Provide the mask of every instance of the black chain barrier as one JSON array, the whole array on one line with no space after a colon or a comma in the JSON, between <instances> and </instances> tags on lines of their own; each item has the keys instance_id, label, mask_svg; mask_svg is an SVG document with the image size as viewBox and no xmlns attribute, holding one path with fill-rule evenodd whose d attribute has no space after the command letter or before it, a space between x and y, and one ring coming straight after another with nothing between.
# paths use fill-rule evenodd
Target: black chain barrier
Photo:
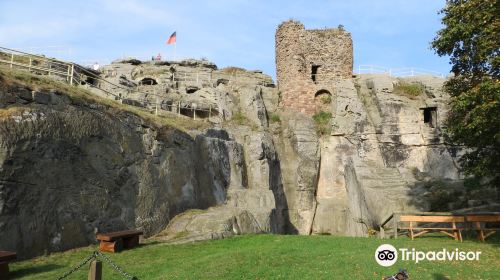
<instances>
[{"instance_id":1,"label":"black chain barrier","mask_svg":"<svg viewBox=\"0 0 500 280\"><path fill-rule=\"evenodd\" d=\"M66 278L81 268L86 264L95 259L96 260L100 259L107 263L116 271L122 276L126 279L133 280L138 280L138 278L126 272L119 266L110 259L105 255L98 251L94 251L90 256L85 259L79 264L68 271L61 276L57 278L57 280L61 280Z\"/></svg>"}]
</instances>

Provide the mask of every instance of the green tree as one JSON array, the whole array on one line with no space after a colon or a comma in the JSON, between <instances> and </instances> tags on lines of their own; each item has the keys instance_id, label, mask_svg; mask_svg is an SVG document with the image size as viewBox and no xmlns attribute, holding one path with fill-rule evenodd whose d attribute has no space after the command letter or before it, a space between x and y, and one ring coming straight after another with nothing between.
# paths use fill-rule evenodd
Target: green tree
<instances>
[{"instance_id":1,"label":"green tree","mask_svg":"<svg viewBox=\"0 0 500 280\"><path fill-rule=\"evenodd\" d=\"M471 148L461 159L461 164L466 174L489 178L494 186L500 187L500 84L499 80L500 50L500 0L448 0L445 7L441 10L443 27L431 43L432 48L441 56L449 56L454 76L445 83L444 90L451 94L450 111L447 121L447 135L453 143L467 146Z\"/></svg>"}]
</instances>

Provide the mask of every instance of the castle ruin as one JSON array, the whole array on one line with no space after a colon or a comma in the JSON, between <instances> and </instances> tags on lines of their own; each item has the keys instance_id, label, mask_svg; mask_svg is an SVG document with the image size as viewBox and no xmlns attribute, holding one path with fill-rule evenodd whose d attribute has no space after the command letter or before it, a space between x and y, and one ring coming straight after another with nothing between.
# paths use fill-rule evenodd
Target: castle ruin
<instances>
[{"instance_id":1,"label":"castle ruin","mask_svg":"<svg viewBox=\"0 0 500 280\"><path fill-rule=\"evenodd\" d=\"M330 99L334 91L333 81L343 78L352 78L353 60L353 51L351 34L345 31L342 27L330 29L320 29L306 30L303 24L297 21L290 20L279 25L276 34L276 61L278 85L282 95L282 101L283 107L288 108L311 115L320 110L321 106L321 99L326 97Z\"/></svg>"}]
</instances>

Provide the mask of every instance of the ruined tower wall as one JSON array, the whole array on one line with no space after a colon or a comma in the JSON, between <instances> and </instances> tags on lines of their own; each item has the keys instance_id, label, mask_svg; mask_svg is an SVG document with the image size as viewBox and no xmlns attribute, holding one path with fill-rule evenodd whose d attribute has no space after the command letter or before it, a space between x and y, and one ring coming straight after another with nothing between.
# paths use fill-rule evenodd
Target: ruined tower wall
<instances>
[{"instance_id":1,"label":"ruined tower wall","mask_svg":"<svg viewBox=\"0 0 500 280\"><path fill-rule=\"evenodd\" d=\"M313 114L317 109L315 103L315 96L318 91L325 90L334 95L333 81L343 78L349 78L352 76L353 58L351 34L341 29L306 30L302 23L295 21L288 21L280 24L276 32L276 62L278 86L282 94L282 104L284 108L290 108L308 114Z\"/></svg>"}]
</instances>

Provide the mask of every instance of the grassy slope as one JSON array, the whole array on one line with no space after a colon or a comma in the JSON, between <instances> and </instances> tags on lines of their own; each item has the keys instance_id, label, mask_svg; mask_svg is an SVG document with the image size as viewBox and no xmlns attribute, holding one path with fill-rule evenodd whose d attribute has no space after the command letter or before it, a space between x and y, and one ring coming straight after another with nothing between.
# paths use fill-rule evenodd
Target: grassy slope
<instances>
[{"instance_id":1,"label":"grassy slope","mask_svg":"<svg viewBox=\"0 0 500 280\"><path fill-rule=\"evenodd\" d=\"M500 242L486 243L467 241L460 243L445 237L425 237L412 241L406 238L394 240L383 240L372 238L358 238L323 236L297 236L257 235L237 237L230 239L182 245L168 245L160 243L151 243L135 249L108 256L127 271L141 279L377 279L394 273L400 268L407 268L412 279L500 279ZM397 248L406 247L424 251L448 249L453 251L456 247L464 251L483 251L479 262L467 262L453 261L412 263L399 261L390 268L379 267L374 258L375 249L382 243L390 243ZM23 279L54 279L88 256L97 247L92 246L84 248L12 264L11 269L13 276ZM104 279L122 279L118 274L114 273L109 265L103 263ZM68 279L85 279L87 271L86 267Z\"/></svg>"},{"instance_id":2,"label":"grassy slope","mask_svg":"<svg viewBox=\"0 0 500 280\"><path fill-rule=\"evenodd\" d=\"M178 116L172 113L167 116L157 116L148 110L143 108L122 104L118 101L99 97L84 89L79 87L69 85L63 82L56 81L47 77L31 74L25 71L12 70L4 67L0 67L0 87L7 87L13 85L22 85L35 90L50 90L55 89L69 96L73 104L88 103L97 103L105 105L115 110L132 113L150 122L160 126L169 126L187 132L192 129L202 129L206 128L210 125L201 121L195 121L189 118L182 116ZM18 110L23 108L17 108ZM2 113L0 109L0 114Z\"/></svg>"}]
</instances>

